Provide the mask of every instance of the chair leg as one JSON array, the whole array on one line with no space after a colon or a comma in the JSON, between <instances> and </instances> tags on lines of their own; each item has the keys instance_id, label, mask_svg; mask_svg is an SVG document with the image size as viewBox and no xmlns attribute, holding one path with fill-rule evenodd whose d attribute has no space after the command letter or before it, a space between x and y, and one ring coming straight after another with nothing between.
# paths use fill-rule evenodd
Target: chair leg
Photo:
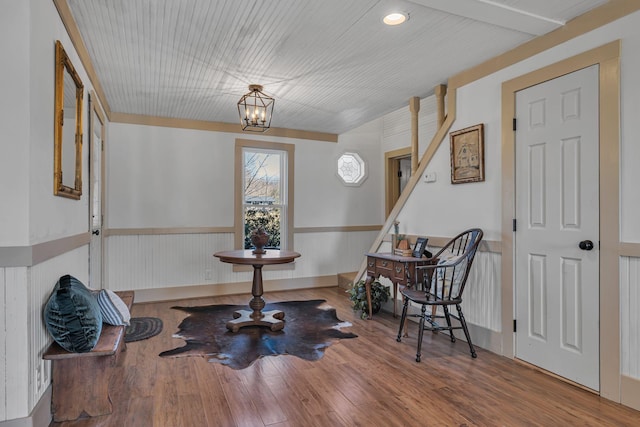
<instances>
[{"instance_id":1,"label":"chair leg","mask_svg":"<svg viewBox=\"0 0 640 427\"><path fill-rule=\"evenodd\" d=\"M456 340L455 336L454 336L451 322L450 315L448 308L445 304L442 307L448 327L450 335L451 342L455 342Z\"/></svg>"},{"instance_id":2,"label":"chair leg","mask_svg":"<svg viewBox=\"0 0 640 427\"><path fill-rule=\"evenodd\" d=\"M421 358L421 349L425 323L426 315L426 305L422 305L421 308L421 315L419 325L418 341L417 345L416 362L420 362Z\"/></svg>"},{"instance_id":3,"label":"chair leg","mask_svg":"<svg viewBox=\"0 0 640 427\"><path fill-rule=\"evenodd\" d=\"M397 293L398 287L399 285L395 283L392 283L393 289L393 317L396 318L397 316L396 312L397 300Z\"/></svg>"},{"instance_id":4,"label":"chair leg","mask_svg":"<svg viewBox=\"0 0 640 427\"><path fill-rule=\"evenodd\" d=\"M405 322L406 322L409 299L403 296L404 301L402 314L399 326L399 329L397 337L397 342L401 342L401 336L404 328L406 332L406 327Z\"/></svg>"},{"instance_id":5,"label":"chair leg","mask_svg":"<svg viewBox=\"0 0 640 427\"><path fill-rule=\"evenodd\" d=\"M456 305L456 306L458 313L459 319L463 328L471 353L472 358L476 358L477 356L476 352L472 343L470 336L464 316L461 308L459 304Z\"/></svg>"},{"instance_id":6,"label":"chair leg","mask_svg":"<svg viewBox=\"0 0 640 427\"><path fill-rule=\"evenodd\" d=\"M405 311L405 316L403 321L402 321L404 329L403 335L404 337L408 337L408 316L409 318L408 309L409 304L410 306L410 301L408 298L404 298L405 303L407 306L406 310Z\"/></svg>"},{"instance_id":7,"label":"chair leg","mask_svg":"<svg viewBox=\"0 0 640 427\"><path fill-rule=\"evenodd\" d=\"M431 319L434 320L435 320L437 313L437 306L435 305L434 304L431 308ZM438 330L433 328L432 333L437 334L438 332Z\"/></svg>"}]
</instances>

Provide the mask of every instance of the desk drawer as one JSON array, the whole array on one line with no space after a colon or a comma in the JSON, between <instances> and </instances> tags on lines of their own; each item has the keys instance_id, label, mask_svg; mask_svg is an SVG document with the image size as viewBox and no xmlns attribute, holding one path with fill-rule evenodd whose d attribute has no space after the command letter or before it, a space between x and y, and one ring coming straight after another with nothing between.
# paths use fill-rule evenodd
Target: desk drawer
<instances>
[{"instance_id":1,"label":"desk drawer","mask_svg":"<svg viewBox=\"0 0 640 427\"><path fill-rule=\"evenodd\" d=\"M394 262L390 260L382 259L375 259L375 266L376 270L378 273L387 277L392 277L393 267Z\"/></svg>"},{"instance_id":2,"label":"desk drawer","mask_svg":"<svg viewBox=\"0 0 640 427\"><path fill-rule=\"evenodd\" d=\"M400 262L394 262L393 265L393 277L397 283L401 281L404 283L406 277L405 264Z\"/></svg>"},{"instance_id":3,"label":"desk drawer","mask_svg":"<svg viewBox=\"0 0 640 427\"><path fill-rule=\"evenodd\" d=\"M422 270L417 269L417 266L422 265L426 265L426 263L419 262L421 263L397 263L394 267L395 280L399 283L402 281L402 283L408 285L413 285L422 282L424 274Z\"/></svg>"},{"instance_id":4,"label":"desk drawer","mask_svg":"<svg viewBox=\"0 0 640 427\"><path fill-rule=\"evenodd\" d=\"M371 257L368 257L367 260L367 271L369 274L370 275L374 275L376 270L375 265L375 258Z\"/></svg>"}]
</instances>

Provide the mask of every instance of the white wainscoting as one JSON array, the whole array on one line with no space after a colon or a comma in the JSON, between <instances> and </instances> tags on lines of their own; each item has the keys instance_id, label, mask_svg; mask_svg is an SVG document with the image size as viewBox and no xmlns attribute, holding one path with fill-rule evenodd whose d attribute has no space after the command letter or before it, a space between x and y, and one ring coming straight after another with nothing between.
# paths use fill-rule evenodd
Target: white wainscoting
<instances>
[{"instance_id":1,"label":"white wainscoting","mask_svg":"<svg viewBox=\"0 0 640 427\"><path fill-rule=\"evenodd\" d=\"M470 331L474 345L494 352L498 354L502 354L500 335L501 331L501 284L500 280L501 262L501 254L494 252L483 252L477 251L467 282L463 297L462 309ZM389 311L393 311L393 307L389 301L382 309ZM410 313L416 314L420 313L416 304L410 309ZM456 338L465 339L462 331L455 331ZM386 285L392 286L389 280L381 277L380 282ZM398 300L398 313L401 314L402 306ZM428 247L434 253L441 248ZM401 301L401 294L397 297ZM441 308L438 313L442 314ZM416 320L414 317L409 320Z\"/></svg>"},{"instance_id":2,"label":"white wainscoting","mask_svg":"<svg viewBox=\"0 0 640 427\"><path fill-rule=\"evenodd\" d=\"M501 332L501 284L500 279L501 257L499 253L477 251L467 282L467 286L464 291L462 307L467 323L495 332ZM388 286L392 283L383 277L380 281ZM428 247L435 254L440 248ZM399 294L398 299L402 299Z\"/></svg>"},{"instance_id":3,"label":"white wainscoting","mask_svg":"<svg viewBox=\"0 0 640 427\"><path fill-rule=\"evenodd\" d=\"M129 235L108 236L105 243L106 247L105 286L113 290L137 290L167 288L240 282L251 282L252 271L234 272L232 265L223 263L213 257L213 253L233 248L234 242L233 233L202 233L198 234ZM377 235L377 231L329 231L296 233L294 249L302 255L295 261L295 269L287 269L263 271L264 280L325 276L357 270L366 252Z\"/></svg>"},{"instance_id":4,"label":"white wainscoting","mask_svg":"<svg viewBox=\"0 0 640 427\"><path fill-rule=\"evenodd\" d=\"M50 362L42 360L42 355L51 341L42 318L43 309L58 278L65 274L71 274L87 284L88 275L87 266L88 246L84 246L30 267L9 267L0 269L0 304L3 314L0 321L0 341L3 345L0 351L0 372L5 379L0 392L0 421L24 418L28 416L48 388L50 381Z\"/></svg>"},{"instance_id":5,"label":"white wainscoting","mask_svg":"<svg viewBox=\"0 0 640 427\"><path fill-rule=\"evenodd\" d=\"M28 363L30 380L29 401L29 410L32 410L47 388L50 381L50 362L42 360L42 355L52 340L46 330L42 316L44 307L57 281L62 275L69 274L75 277L88 287L88 245L86 245L31 267L29 274L29 302L28 306L29 318L30 356Z\"/></svg>"},{"instance_id":6,"label":"white wainscoting","mask_svg":"<svg viewBox=\"0 0 640 427\"><path fill-rule=\"evenodd\" d=\"M0 268L0 307L2 307L2 315L0 315L0 378L7 379L7 371L6 354L8 345L7 336L6 314L7 314L5 295L6 293L6 281L5 276L7 268ZM7 388L7 381L5 380L3 384L0 385L0 421L6 420Z\"/></svg>"},{"instance_id":7,"label":"white wainscoting","mask_svg":"<svg viewBox=\"0 0 640 427\"><path fill-rule=\"evenodd\" d=\"M467 286L464 290L462 308L467 322L496 332L501 332L501 256L499 253L487 252L477 252L467 281Z\"/></svg>"},{"instance_id":8,"label":"white wainscoting","mask_svg":"<svg viewBox=\"0 0 640 427\"><path fill-rule=\"evenodd\" d=\"M132 290L184 286L198 284L226 282L231 269L226 270L218 260L213 257L213 253L233 247L233 233L207 233L201 234L128 235L110 236L105 239L107 265L105 269L105 287L114 290ZM206 271L211 271L211 279L205 280ZM243 280L250 280L248 272Z\"/></svg>"},{"instance_id":9,"label":"white wainscoting","mask_svg":"<svg viewBox=\"0 0 640 427\"><path fill-rule=\"evenodd\" d=\"M634 257L620 257L620 311L621 333L621 374L636 379L640 379L640 313L637 308L640 307L640 258Z\"/></svg>"},{"instance_id":10,"label":"white wainscoting","mask_svg":"<svg viewBox=\"0 0 640 427\"><path fill-rule=\"evenodd\" d=\"M32 380L25 355L29 354L28 324L27 297L27 267L8 267L3 269L3 315L4 319L3 342L4 346L1 350L4 367L4 400L0 402L0 412L5 420L9 420L23 417L27 415L29 410L29 386Z\"/></svg>"}]
</instances>

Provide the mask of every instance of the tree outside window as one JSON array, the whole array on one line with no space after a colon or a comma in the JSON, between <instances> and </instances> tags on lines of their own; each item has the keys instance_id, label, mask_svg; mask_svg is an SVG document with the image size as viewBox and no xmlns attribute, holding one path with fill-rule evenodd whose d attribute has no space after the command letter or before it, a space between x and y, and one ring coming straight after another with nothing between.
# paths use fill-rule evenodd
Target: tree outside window
<instances>
[{"instance_id":1,"label":"tree outside window","mask_svg":"<svg viewBox=\"0 0 640 427\"><path fill-rule=\"evenodd\" d=\"M293 227L294 217L294 173L295 145L265 141L238 138L235 142L234 213L234 247L238 249L253 249L248 237L255 228L263 227L270 237L267 247L293 251L294 241Z\"/></svg>"},{"instance_id":2,"label":"tree outside window","mask_svg":"<svg viewBox=\"0 0 640 427\"><path fill-rule=\"evenodd\" d=\"M243 219L244 223L243 234L244 248L249 249L253 247L249 237L252 230L262 227L270 237L267 247L281 249L286 243L286 232L283 232L286 224L286 210L287 197L286 186L287 152L279 150L261 149L250 147L244 147L243 152Z\"/></svg>"}]
</instances>

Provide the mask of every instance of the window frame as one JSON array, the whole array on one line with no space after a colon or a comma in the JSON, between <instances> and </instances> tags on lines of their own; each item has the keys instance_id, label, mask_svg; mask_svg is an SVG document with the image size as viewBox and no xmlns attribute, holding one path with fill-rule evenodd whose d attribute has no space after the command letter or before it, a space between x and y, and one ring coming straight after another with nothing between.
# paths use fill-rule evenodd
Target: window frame
<instances>
[{"instance_id":1,"label":"window frame","mask_svg":"<svg viewBox=\"0 0 640 427\"><path fill-rule=\"evenodd\" d=\"M336 158L336 169L335 171L336 175L342 184L346 186L355 187L361 186L366 180L368 176L368 166L366 160L358 153L354 151L346 151ZM354 181L347 181L341 172L340 164L343 160L343 158L348 156L352 158L359 165L360 171L358 178Z\"/></svg>"},{"instance_id":2,"label":"window frame","mask_svg":"<svg viewBox=\"0 0 640 427\"><path fill-rule=\"evenodd\" d=\"M279 143L256 140L236 139L235 146L235 160L234 223L234 247L237 249L244 249L244 165L244 149L269 150L281 151L286 152L286 177L280 177L287 180L283 185L286 194L282 195L285 207L283 210L285 218L282 225L286 229L280 233L284 238L284 244L280 245L282 250L293 250L294 244L293 236L294 214L294 165L295 145L291 144Z\"/></svg>"}]
</instances>

